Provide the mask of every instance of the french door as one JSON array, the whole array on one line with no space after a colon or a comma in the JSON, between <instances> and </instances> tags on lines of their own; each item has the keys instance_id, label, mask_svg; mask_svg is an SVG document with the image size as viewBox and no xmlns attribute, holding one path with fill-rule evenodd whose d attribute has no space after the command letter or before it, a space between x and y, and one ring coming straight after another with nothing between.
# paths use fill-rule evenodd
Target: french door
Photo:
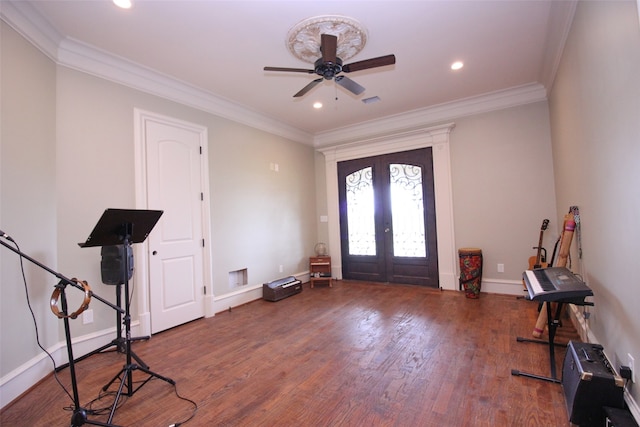
<instances>
[{"instance_id":1,"label":"french door","mask_svg":"<svg viewBox=\"0 0 640 427\"><path fill-rule=\"evenodd\" d=\"M342 260L342 271L344 279L349 279L410 284L438 287L437 251L432 153L431 148L415 150L341 162L338 163L338 171Z\"/></svg>"}]
</instances>

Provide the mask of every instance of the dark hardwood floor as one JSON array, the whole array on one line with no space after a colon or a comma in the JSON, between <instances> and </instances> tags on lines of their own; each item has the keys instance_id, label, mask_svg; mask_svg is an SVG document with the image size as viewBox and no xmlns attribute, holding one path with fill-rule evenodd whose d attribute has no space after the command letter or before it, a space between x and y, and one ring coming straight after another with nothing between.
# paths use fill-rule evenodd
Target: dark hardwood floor
<instances>
[{"instance_id":1,"label":"dark hardwood floor","mask_svg":"<svg viewBox=\"0 0 640 427\"><path fill-rule=\"evenodd\" d=\"M561 385L512 375L511 368L549 376L548 346L532 343L517 343L516 336L530 337L537 315L537 304L511 296L484 294L477 300L466 299L463 293L410 286L337 281L333 288L305 285L302 293L278 302L256 301L208 319L197 320L153 336L149 341L132 343L133 349L152 371L175 381L179 395L197 402L198 410L187 426L569 426ZM128 397L121 399L112 421L119 426L167 426L187 420L194 410L193 405L177 397L170 383L154 378ZM51 375L0 413L1 426L69 426L72 402ZM112 394L90 403L125 364L124 354L109 352L89 357L76 365L82 407L89 408L111 408ZM559 330L557 343L579 338L567 320ZM69 368L57 374L63 384L70 389ZM556 358L559 374L566 349L557 347ZM137 386L148 376L136 369L133 376ZM105 422L109 414L89 415L89 420ZM116 391L119 380L109 390Z\"/></svg>"}]
</instances>

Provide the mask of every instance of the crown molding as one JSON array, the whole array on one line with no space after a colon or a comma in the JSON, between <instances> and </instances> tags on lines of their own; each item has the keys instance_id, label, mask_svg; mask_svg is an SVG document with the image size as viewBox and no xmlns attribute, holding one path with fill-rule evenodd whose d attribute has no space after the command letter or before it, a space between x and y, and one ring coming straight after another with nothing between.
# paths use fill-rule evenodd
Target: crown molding
<instances>
[{"instance_id":1,"label":"crown molding","mask_svg":"<svg viewBox=\"0 0 640 427\"><path fill-rule=\"evenodd\" d=\"M544 57L539 79L549 91L553 85L555 78L562 56L564 48L576 10L578 0L567 0L563 1L552 2L549 17L549 22L544 52Z\"/></svg>"},{"instance_id":2,"label":"crown molding","mask_svg":"<svg viewBox=\"0 0 640 427\"><path fill-rule=\"evenodd\" d=\"M314 146L318 149L353 143L386 135L395 135L421 129L427 125L456 119L462 117L516 106L546 100L546 92L544 86L538 83L532 83L526 85L469 98L415 110L373 121L369 121L317 134L314 139Z\"/></svg>"},{"instance_id":3,"label":"crown molding","mask_svg":"<svg viewBox=\"0 0 640 427\"><path fill-rule=\"evenodd\" d=\"M57 48L63 37L50 25L48 21L39 14L31 5L26 2L0 1L0 18L42 52L51 59L57 61Z\"/></svg>"},{"instance_id":4,"label":"crown molding","mask_svg":"<svg viewBox=\"0 0 640 427\"><path fill-rule=\"evenodd\" d=\"M261 113L131 61L73 39L63 37L27 2L1 1L0 18L59 65L89 74L216 115L226 119L317 148L336 146L421 129L427 125L451 120L461 117L546 100L546 89L541 83L535 83L411 111L388 117L319 133L314 135L268 117ZM569 28L575 5L563 7L563 19ZM561 45L552 54L557 63L548 74L554 73L561 50Z\"/></svg>"},{"instance_id":5,"label":"crown molding","mask_svg":"<svg viewBox=\"0 0 640 427\"><path fill-rule=\"evenodd\" d=\"M241 105L180 81L131 61L70 38L64 38L27 2L1 1L0 15L4 21L31 43L59 65L92 75L170 100L279 136L308 145L313 144L313 135L273 119Z\"/></svg>"},{"instance_id":6,"label":"crown molding","mask_svg":"<svg viewBox=\"0 0 640 427\"><path fill-rule=\"evenodd\" d=\"M195 108L235 122L239 123L308 145L312 145L312 135L273 119L239 104L215 95L206 91L123 58L70 38L65 38L60 44L58 50L58 64L73 69L80 71Z\"/></svg>"}]
</instances>

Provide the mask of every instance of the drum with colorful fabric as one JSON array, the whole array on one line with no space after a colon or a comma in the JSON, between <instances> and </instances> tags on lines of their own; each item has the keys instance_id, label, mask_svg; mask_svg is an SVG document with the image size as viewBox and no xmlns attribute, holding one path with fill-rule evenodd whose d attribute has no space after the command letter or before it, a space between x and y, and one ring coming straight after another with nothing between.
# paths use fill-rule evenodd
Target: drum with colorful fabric
<instances>
[{"instance_id":1,"label":"drum with colorful fabric","mask_svg":"<svg viewBox=\"0 0 640 427\"><path fill-rule=\"evenodd\" d=\"M459 248L460 276L460 290L464 288L466 298L478 298L481 289L482 271L483 261L481 249L477 248Z\"/></svg>"}]
</instances>

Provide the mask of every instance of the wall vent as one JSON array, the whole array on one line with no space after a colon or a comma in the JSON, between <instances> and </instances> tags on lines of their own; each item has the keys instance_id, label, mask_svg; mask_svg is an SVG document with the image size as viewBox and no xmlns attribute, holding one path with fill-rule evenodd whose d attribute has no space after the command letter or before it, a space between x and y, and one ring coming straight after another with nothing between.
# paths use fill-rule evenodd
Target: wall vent
<instances>
[{"instance_id":1,"label":"wall vent","mask_svg":"<svg viewBox=\"0 0 640 427\"><path fill-rule=\"evenodd\" d=\"M248 277L247 268L229 272L229 289L235 289L244 286L248 285Z\"/></svg>"}]
</instances>

